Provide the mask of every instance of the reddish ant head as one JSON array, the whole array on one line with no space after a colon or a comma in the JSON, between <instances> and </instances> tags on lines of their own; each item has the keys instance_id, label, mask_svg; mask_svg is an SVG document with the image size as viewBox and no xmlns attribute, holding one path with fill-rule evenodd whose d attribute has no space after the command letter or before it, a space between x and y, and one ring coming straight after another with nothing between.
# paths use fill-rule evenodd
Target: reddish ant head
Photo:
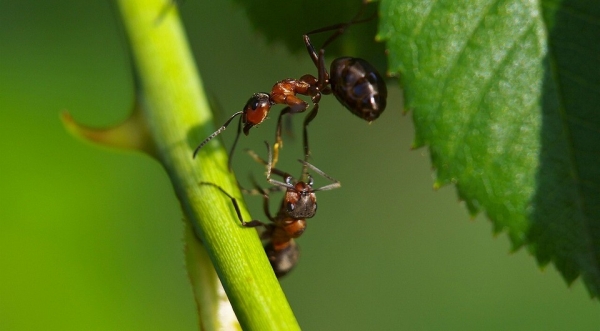
<instances>
[{"instance_id":1,"label":"reddish ant head","mask_svg":"<svg viewBox=\"0 0 600 331\"><path fill-rule=\"evenodd\" d=\"M245 123L243 130L245 135L248 135L250 128L263 122L267 116L272 105L269 94L265 93L255 93L247 102L244 108L243 113L243 123Z\"/></svg>"},{"instance_id":2,"label":"reddish ant head","mask_svg":"<svg viewBox=\"0 0 600 331\"><path fill-rule=\"evenodd\" d=\"M301 181L300 181L287 189L283 203L285 204L285 208L289 217L296 219L302 219L314 217L317 209L316 196L312 189L311 185Z\"/></svg>"},{"instance_id":3,"label":"reddish ant head","mask_svg":"<svg viewBox=\"0 0 600 331\"><path fill-rule=\"evenodd\" d=\"M366 61L359 58L344 57L336 59L332 62L330 72L330 83L332 87L332 91L338 101L354 114L363 119L370 122L378 118L385 109L386 105L387 91L385 82L381 76L373 66Z\"/></svg>"}]
</instances>

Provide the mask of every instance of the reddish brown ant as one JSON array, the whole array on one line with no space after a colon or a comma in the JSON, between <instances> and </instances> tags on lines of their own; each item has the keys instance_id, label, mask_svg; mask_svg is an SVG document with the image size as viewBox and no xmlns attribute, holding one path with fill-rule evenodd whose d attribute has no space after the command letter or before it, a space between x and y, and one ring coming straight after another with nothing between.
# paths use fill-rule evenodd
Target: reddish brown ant
<instances>
[{"instance_id":1,"label":"reddish brown ant","mask_svg":"<svg viewBox=\"0 0 600 331\"><path fill-rule=\"evenodd\" d=\"M367 3L365 1L358 13L351 21L313 30L303 35L303 39L307 50L318 71L318 77L308 74L304 75L298 80L289 78L277 82L269 93L264 92L256 93L248 100L242 111L236 112L216 131L198 145L193 154L194 158L203 146L226 129L234 118L241 115L238 127L238 131L229 155L229 169L231 165L233 153L243 127L244 134L248 135L251 128L263 122L266 118L272 106L276 104L287 105L281 112L278 119L274 149L274 164L277 164L279 150L282 146L281 131L281 122L283 114L291 114L305 112L308 108L309 104L296 96L298 94L310 97L313 107L303 122L303 137L305 160L307 160L309 152L307 133L307 125L317 116L320 100L322 95L334 94L338 101L354 114L363 119L370 122L378 118L386 107L387 90L385 82L376 69L365 60L359 58L343 57L335 59L331 64L330 73L326 68L324 54L324 48L342 34L352 25L368 21L376 16L376 11L371 17L360 20ZM308 35L336 30L324 43L317 53Z\"/></svg>"},{"instance_id":2,"label":"reddish brown ant","mask_svg":"<svg viewBox=\"0 0 600 331\"><path fill-rule=\"evenodd\" d=\"M279 278L287 274L296 265L299 254L299 248L294 239L302 235L306 228L306 219L314 216L317 209L316 192L334 189L340 187L340 182L334 179L313 165L303 160L298 160L303 166L302 180L295 180L290 174L272 167L273 156L269 144L265 142L268 150L268 163L253 152L248 153L258 162L267 166L267 181L274 186L269 190L261 188L258 184L254 183L255 191L248 191L252 193L258 193L263 195L263 209L270 223L265 223L257 219L247 222L243 219L236 199L218 185L208 182L201 182L200 185L210 185L217 188L230 198L240 221L243 227L257 227L261 226L265 229L261 234L261 239L266 241L264 248L275 274ZM285 194L277 214L273 217L269 210L269 192L280 190L286 190ZM309 168L320 175L333 182L320 188L313 188L313 179L307 172L305 168ZM278 181L271 178L271 173L282 177L284 181Z\"/></svg>"}]
</instances>

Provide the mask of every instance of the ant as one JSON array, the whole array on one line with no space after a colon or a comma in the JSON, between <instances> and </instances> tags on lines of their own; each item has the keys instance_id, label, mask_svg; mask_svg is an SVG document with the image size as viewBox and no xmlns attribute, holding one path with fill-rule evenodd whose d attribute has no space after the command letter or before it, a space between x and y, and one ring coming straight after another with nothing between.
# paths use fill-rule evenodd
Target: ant
<instances>
[{"instance_id":1,"label":"ant","mask_svg":"<svg viewBox=\"0 0 600 331\"><path fill-rule=\"evenodd\" d=\"M267 241L264 247L266 254L277 277L280 278L287 274L296 265L299 255L299 247L294 240L303 234L307 226L306 219L314 216L317 209L316 192L330 190L341 187L340 182L334 179L313 165L303 160L297 160L304 165L301 180L296 180L291 175L272 166L273 158L269 144L265 142L268 152L268 162L262 159L252 151L248 151L251 157L267 167L267 181L274 186L269 189L262 188L254 181L256 192L263 195L263 209L270 223L265 223L259 220L244 221L236 199L219 186L209 182L201 182L200 185L210 185L218 189L230 198L242 226L247 227L265 227L261 234L260 238ZM282 191L286 191L277 214L273 217L269 210L269 192L274 191ZM319 188L313 188L313 180L306 170L307 167L332 182L332 183ZM282 177L283 181L271 179L271 173ZM255 191L244 190L253 194Z\"/></svg>"},{"instance_id":2,"label":"ant","mask_svg":"<svg viewBox=\"0 0 600 331\"><path fill-rule=\"evenodd\" d=\"M309 108L309 104L296 96L298 94L310 97L313 107L303 122L303 138L305 161L309 158L309 150L307 132L307 126L317 116L321 96L331 94L352 113L366 121L371 122L379 117L386 108L387 88L384 80L375 68L364 59L349 57L336 58L331 64L329 73L326 68L324 54L324 48L342 34L352 25L369 21L376 17L377 12L365 19L360 19L368 2L364 1L362 7L352 20L346 23L342 23L310 31L302 36L307 50L318 71L317 77L307 73L298 79L289 78L277 82L272 88L270 93L263 92L255 93L246 103L243 110L235 113L217 130L197 146L193 153L194 158L203 146L226 129L235 117L241 115L238 125L238 131L229 155L229 166L230 170L233 153L243 128L244 135L248 135L251 128L260 124L265 120L272 106L276 104L286 105L279 115L276 133L276 141L274 145L274 165L278 161L279 150L282 146L281 129L282 115L287 114L292 114L304 112ZM308 35L335 30L317 52L311 42Z\"/></svg>"}]
</instances>

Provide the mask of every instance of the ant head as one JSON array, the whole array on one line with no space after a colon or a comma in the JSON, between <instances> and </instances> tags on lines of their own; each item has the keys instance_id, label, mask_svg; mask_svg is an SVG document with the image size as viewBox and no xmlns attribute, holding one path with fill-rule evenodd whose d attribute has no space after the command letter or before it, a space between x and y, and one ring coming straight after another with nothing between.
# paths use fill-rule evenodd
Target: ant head
<instances>
[{"instance_id":1,"label":"ant head","mask_svg":"<svg viewBox=\"0 0 600 331\"><path fill-rule=\"evenodd\" d=\"M299 181L292 188L288 188L284 200L286 210L289 217L296 219L302 219L314 217L317 209L316 196L312 189L311 185L301 181Z\"/></svg>"},{"instance_id":2,"label":"ant head","mask_svg":"<svg viewBox=\"0 0 600 331\"><path fill-rule=\"evenodd\" d=\"M263 122L267 116L272 105L269 94L265 93L255 93L247 102L244 107L243 114L243 121L245 125L243 129L245 135L248 135L250 128Z\"/></svg>"}]
</instances>

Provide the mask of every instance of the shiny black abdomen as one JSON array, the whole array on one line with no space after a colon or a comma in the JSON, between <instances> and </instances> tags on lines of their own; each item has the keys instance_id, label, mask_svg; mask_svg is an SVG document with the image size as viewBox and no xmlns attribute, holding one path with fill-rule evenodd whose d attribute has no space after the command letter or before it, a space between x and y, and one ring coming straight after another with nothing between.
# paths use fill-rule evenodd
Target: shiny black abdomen
<instances>
[{"instance_id":1,"label":"shiny black abdomen","mask_svg":"<svg viewBox=\"0 0 600 331\"><path fill-rule=\"evenodd\" d=\"M387 96L387 90L385 82L381 76L374 67L364 60L359 58L345 57L336 59L332 62L330 72L330 82L332 90L338 101L354 114L361 118L370 122L378 118L385 109Z\"/></svg>"}]
</instances>

